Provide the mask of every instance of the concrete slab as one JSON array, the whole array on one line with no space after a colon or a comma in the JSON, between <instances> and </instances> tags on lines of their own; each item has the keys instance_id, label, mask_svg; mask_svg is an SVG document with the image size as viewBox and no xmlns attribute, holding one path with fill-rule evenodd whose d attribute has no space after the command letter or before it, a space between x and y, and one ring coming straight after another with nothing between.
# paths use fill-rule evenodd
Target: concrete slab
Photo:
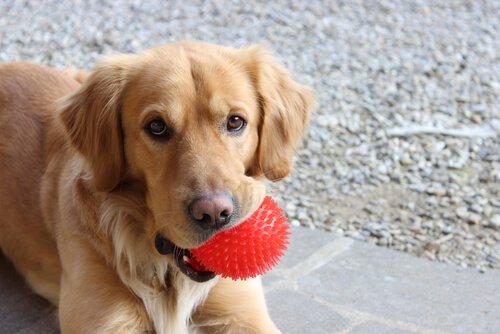
<instances>
[{"instance_id":1,"label":"concrete slab","mask_svg":"<svg viewBox=\"0 0 500 334\"><path fill-rule=\"evenodd\" d=\"M349 330L349 334L364 334L368 333L387 334L412 334L418 332L403 330L387 326L383 324L373 321L366 321L355 327Z\"/></svg>"},{"instance_id":2,"label":"concrete slab","mask_svg":"<svg viewBox=\"0 0 500 334\"><path fill-rule=\"evenodd\" d=\"M282 290L274 290L267 293L267 303L271 306L270 311L273 320L277 323L285 325L283 328L283 333L311 333L311 328L315 329L314 334L328 334L337 332L349 324L350 320L333 311L328 307L317 302L314 298L314 296L310 296L299 293ZM291 309L295 310L298 308L301 314L296 314L296 312L290 313Z\"/></svg>"},{"instance_id":3,"label":"concrete slab","mask_svg":"<svg viewBox=\"0 0 500 334\"><path fill-rule=\"evenodd\" d=\"M300 304L288 303L288 311L294 322L307 321L311 324L310 333L317 333L324 330L318 322L310 321L315 314L314 305L321 305L322 315L325 307L330 308L332 316L351 320L347 326L337 332L342 333L358 333L361 329L365 333L397 332L442 333L500 333L500 271L489 271L482 274L476 270L447 265L413 257L403 253L337 237L328 233L295 228L290 252L285 256L293 258L293 262L283 261L278 268L264 278L268 295L279 289L282 294L291 293L301 293L305 296L311 296L318 304L311 304L306 313ZM289 327L289 323L285 320L279 324L285 333L305 333ZM316 253L305 254L303 249L317 249ZM317 253L322 253L328 246L332 251L317 257ZM287 299L283 297L280 303L287 303ZM382 326L388 330L379 330L377 326ZM303 273L299 272L301 267L306 269ZM325 235L329 236L330 240L325 239Z\"/></svg>"}]
</instances>

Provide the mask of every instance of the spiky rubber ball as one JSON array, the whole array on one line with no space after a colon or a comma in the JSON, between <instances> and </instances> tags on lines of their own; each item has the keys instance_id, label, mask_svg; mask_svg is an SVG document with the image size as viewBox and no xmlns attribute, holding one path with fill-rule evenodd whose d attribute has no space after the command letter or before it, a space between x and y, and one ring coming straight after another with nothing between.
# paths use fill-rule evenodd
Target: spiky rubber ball
<instances>
[{"instance_id":1,"label":"spiky rubber ball","mask_svg":"<svg viewBox=\"0 0 500 334\"><path fill-rule=\"evenodd\" d=\"M191 254L206 268L223 277L228 277L234 280L255 277L266 272L276 265L284 254L289 243L289 225L281 209L270 196L266 196L258 209L247 220L232 228L219 232L198 248L190 249Z\"/></svg>"}]
</instances>

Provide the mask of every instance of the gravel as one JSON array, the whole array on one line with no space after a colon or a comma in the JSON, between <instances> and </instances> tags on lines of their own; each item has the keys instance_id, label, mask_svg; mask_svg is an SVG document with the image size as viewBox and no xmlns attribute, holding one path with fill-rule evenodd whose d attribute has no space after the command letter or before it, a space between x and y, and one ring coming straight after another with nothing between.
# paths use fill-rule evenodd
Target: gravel
<instances>
[{"instance_id":1,"label":"gravel","mask_svg":"<svg viewBox=\"0 0 500 334\"><path fill-rule=\"evenodd\" d=\"M3 0L0 4L0 61L28 60L60 67L89 67L104 54L139 51L152 45L184 39L196 39L235 46L257 43L267 45L301 82L316 88L318 103L306 140L299 151L293 176L273 188L272 192L286 209L292 224L325 230L431 259L481 269L500 268L500 38L500 3L495 1L424 0L402 1L278 1L267 3L256 1L82 1L76 2Z\"/></svg>"}]
</instances>

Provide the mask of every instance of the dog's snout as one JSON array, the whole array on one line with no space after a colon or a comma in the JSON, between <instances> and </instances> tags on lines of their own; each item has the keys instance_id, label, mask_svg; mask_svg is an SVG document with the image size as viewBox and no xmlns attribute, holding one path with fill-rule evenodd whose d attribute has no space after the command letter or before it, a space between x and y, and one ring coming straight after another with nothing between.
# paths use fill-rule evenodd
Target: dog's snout
<instances>
[{"instance_id":1,"label":"dog's snout","mask_svg":"<svg viewBox=\"0 0 500 334\"><path fill-rule=\"evenodd\" d=\"M217 193L215 194L202 196L194 199L189 206L189 212L193 219L204 229L218 229L230 223L234 210L234 206L233 199L228 195L224 193Z\"/></svg>"}]
</instances>

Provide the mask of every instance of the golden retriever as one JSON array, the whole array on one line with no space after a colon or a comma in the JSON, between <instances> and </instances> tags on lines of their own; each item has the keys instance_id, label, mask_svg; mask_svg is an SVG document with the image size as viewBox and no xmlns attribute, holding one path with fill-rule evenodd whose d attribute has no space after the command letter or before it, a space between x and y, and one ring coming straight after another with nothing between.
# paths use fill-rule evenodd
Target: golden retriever
<instances>
[{"instance_id":1,"label":"golden retriever","mask_svg":"<svg viewBox=\"0 0 500 334\"><path fill-rule=\"evenodd\" d=\"M0 248L35 291L59 306L59 320L62 333L279 333L267 312L260 280L231 281L193 267L188 249L199 245L219 230L236 225L250 215L259 205L265 194L264 179L279 180L290 173L294 146L303 134L313 100L312 90L291 80L289 75L263 48L256 46L236 49L195 42L182 42L149 49L141 54L112 56L103 60L90 73L65 71L27 63L0 64Z\"/></svg>"}]
</instances>

